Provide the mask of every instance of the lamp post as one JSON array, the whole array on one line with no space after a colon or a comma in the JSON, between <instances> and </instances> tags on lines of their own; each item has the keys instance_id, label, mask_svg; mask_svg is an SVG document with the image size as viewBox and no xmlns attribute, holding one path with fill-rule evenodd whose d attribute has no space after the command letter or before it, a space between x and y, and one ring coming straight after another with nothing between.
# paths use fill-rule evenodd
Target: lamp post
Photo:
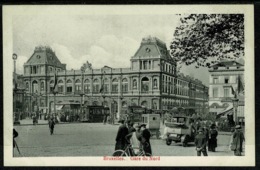
<instances>
[{"instance_id":1,"label":"lamp post","mask_svg":"<svg viewBox=\"0 0 260 170\"><path fill-rule=\"evenodd\" d=\"M14 62L14 67L13 76L14 80L13 93L13 101L14 99L13 108L14 124L20 124L19 117L21 116L17 115L16 116L17 107L16 109L17 105L16 107L17 99L17 91L18 91L17 87L17 83L16 68L16 61L18 57L17 54L13 53L12 58Z\"/></svg>"},{"instance_id":2,"label":"lamp post","mask_svg":"<svg viewBox=\"0 0 260 170\"><path fill-rule=\"evenodd\" d=\"M81 90L80 94L81 100L80 110L80 114L82 115L82 111L83 99L84 94L83 85L83 79L84 81L83 75L85 68L84 70L84 66L82 66L81 69L81 80L82 78L81 83Z\"/></svg>"},{"instance_id":3,"label":"lamp post","mask_svg":"<svg viewBox=\"0 0 260 170\"><path fill-rule=\"evenodd\" d=\"M239 124L238 123L238 119L237 114L238 103L239 99L235 96L236 97L232 99L233 102L234 114L235 125Z\"/></svg>"}]
</instances>

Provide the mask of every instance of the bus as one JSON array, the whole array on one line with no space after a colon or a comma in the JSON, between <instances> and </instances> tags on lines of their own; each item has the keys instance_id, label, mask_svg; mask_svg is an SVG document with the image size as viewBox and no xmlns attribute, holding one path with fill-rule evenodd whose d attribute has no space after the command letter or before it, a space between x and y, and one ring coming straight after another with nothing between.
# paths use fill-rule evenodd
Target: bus
<instances>
[{"instance_id":1,"label":"bus","mask_svg":"<svg viewBox=\"0 0 260 170\"><path fill-rule=\"evenodd\" d=\"M91 122L96 123L103 122L104 118L104 116L109 116L110 114L110 112L109 107L99 106L84 106L82 109L82 113L80 119L83 122Z\"/></svg>"}]
</instances>

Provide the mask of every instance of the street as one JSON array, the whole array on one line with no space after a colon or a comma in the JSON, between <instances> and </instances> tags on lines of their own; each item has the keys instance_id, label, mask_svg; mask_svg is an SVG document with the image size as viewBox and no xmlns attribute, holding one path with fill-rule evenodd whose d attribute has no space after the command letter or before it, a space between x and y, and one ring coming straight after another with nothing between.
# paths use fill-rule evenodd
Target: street
<instances>
[{"instance_id":1,"label":"street","mask_svg":"<svg viewBox=\"0 0 260 170\"><path fill-rule=\"evenodd\" d=\"M35 157L58 156L110 156L113 154L115 143L115 139L119 125L112 125L108 124L104 125L101 123L74 123L70 124L68 123L66 124L56 124L54 131L54 135L50 135L49 129L47 124L41 125L34 125L15 126L14 128L18 131L19 135L16 139L18 145L23 157ZM190 143L188 147L182 147L181 143L175 143L173 142L170 146L166 145L165 140L157 139L153 136L151 140L153 155L158 156L196 156L195 148L193 143ZM218 137L218 146L215 153L211 152L208 152L209 156L232 156L233 152L228 149L229 142L230 138L230 134L224 134L220 133ZM15 148L14 156L19 157L20 155ZM161 134L163 131L164 126L161 126Z\"/></svg>"}]
</instances>

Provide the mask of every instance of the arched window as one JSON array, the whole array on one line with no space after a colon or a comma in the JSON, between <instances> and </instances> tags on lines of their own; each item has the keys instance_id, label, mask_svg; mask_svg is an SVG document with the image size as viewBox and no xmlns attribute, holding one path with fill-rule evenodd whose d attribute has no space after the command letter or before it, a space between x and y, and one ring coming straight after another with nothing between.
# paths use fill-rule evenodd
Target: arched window
<instances>
[{"instance_id":1,"label":"arched window","mask_svg":"<svg viewBox=\"0 0 260 170\"><path fill-rule=\"evenodd\" d=\"M122 91L123 93L127 93L128 91L128 81L125 77L122 81Z\"/></svg>"},{"instance_id":2,"label":"arched window","mask_svg":"<svg viewBox=\"0 0 260 170\"><path fill-rule=\"evenodd\" d=\"M73 83L72 82L69 78L67 81L67 84Z\"/></svg>"},{"instance_id":3,"label":"arched window","mask_svg":"<svg viewBox=\"0 0 260 170\"><path fill-rule=\"evenodd\" d=\"M147 77L143 77L142 80L142 91L141 89L142 93L148 93L149 91L149 79Z\"/></svg>"},{"instance_id":4,"label":"arched window","mask_svg":"<svg viewBox=\"0 0 260 170\"><path fill-rule=\"evenodd\" d=\"M33 89L32 88L33 93L38 93L38 83L35 79L32 83L32 87Z\"/></svg>"},{"instance_id":5,"label":"arched window","mask_svg":"<svg viewBox=\"0 0 260 170\"><path fill-rule=\"evenodd\" d=\"M93 93L99 93L100 89L99 84L100 86L99 82L98 78L97 80L96 78L93 82Z\"/></svg>"},{"instance_id":6,"label":"arched window","mask_svg":"<svg viewBox=\"0 0 260 170\"><path fill-rule=\"evenodd\" d=\"M64 88L63 80L59 80L58 83L58 91L59 93L63 93L63 86Z\"/></svg>"},{"instance_id":7,"label":"arched window","mask_svg":"<svg viewBox=\"0 0 260 170\"><path fill-rule=\"evenodd\" d=\"M86 79L84 83L84 89L85 93L90 93L91 83L90 85L90 80L88 79Z\"/></svg>"},{"instance_id":8,"label":"arched window","mask_svg":"<svg viewBox=\"0 0 260 170\"><path fill-rule=\"evenodd\" d=\"M75 82L75 91L76 93L80 93L81 91L81 82L78 78Z\"/></svg>"},{"instance_id":9,"label":"arched window","mask_svg":"<svg viewBox=\"0 0 260 170\"><path fill-rule=\"evenodd\" d=\"M72 91L73 85L71 80L69 78L67 81L67 90L66 88L67 93L72 93Z\"/></svg>"},{"instance_id":10,"label":"arched window","mask_svg":"<svg viewBox=\"0 0 260 170\"><path fill-rule=\"evenodd\" d=\"M54 87L54 80L50 80L49 84L50 92L53 92L54 88L53 85Z\"/></svg>"},{"instance_id":11,"label":"arched window","mask_svg":"<svg viewBox=\"0 0 260 170\"><path fill-rule=\"evenodd\" d=\"M118 93L118 79L114 78L116 79L113 79L112 84L112 93Z\"/></svg>"},{"instance_id":12,"label":"arched window","mask_svg":"<svg viewBox=\"0 0 260 170\"><path fill-rule=\"evenodd\" d=\"M109 91L109 82L107 78L106 77L103 81L103 91L104 93L108 93Z\"/></svg>"}]
</instances>

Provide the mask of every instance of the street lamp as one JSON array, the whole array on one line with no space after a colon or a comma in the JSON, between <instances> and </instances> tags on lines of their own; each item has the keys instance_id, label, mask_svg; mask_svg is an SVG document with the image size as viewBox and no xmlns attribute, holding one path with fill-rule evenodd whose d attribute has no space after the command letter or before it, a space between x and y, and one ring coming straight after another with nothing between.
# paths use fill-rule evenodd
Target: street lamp
<instances>
[{"instance_id":1,"label":"street lamp","mask_svg":"<svg viewBox=\"0 0 260 170\"><path fill-rule=\"evenodd\" d=\"M17 99L17 91L18 91L17 87L17 83L16 68L16 61L18 57L17 54L13 53L12 58L14 62L14 69L13 76L14 80L13 93L14 104L13 107L14 110L13 111L14 115L13 113L14 117L14 124L20 124L19 117L21 116L17 115L16 116L17 107L16 109L17 105L16 107Z\"/></svg>"},{"instance_id":2,"label":"street lamp","mask_svg":"<svg viewBox=\"0 0 260 170\"><path fill-rule=\"evenodd\" d=\"M235 125L239 124L238 123L238 119L237 114L238 103L239 99L235 96L236 97L232 99L233 103L234 113Z\"/></svg>"},{"instance_id":3,"label":"street lamp","mask_svg":"<svg viewBox=\"0 0 260 170\"><path fill-rule=\"evenodd\" d=\"M83 85L83 80L84 80L83 76L84 70L85 70L83 66L81 68L81 79L82 77L81 84L81 90L80 94L81 100L80 113L82 116L82 102L84 94Z\"/></svg>"}]
</instances>

